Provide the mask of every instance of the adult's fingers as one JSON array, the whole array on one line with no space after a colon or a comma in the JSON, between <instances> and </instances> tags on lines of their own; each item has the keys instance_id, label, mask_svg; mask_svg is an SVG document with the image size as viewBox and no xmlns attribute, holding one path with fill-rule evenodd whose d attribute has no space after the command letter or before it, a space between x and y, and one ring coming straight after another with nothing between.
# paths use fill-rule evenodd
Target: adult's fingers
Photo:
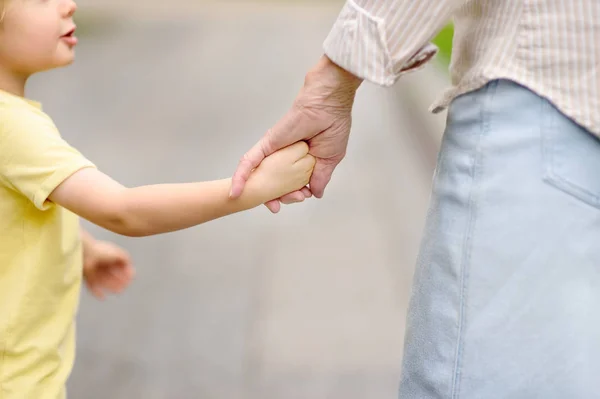
<instances>
[{"instance_id":1,"label":"adult's fingers","mask_svg":"<svg viewBox=\"0 0 600 399\"><path fill-rule=\"evenodd\" d=\"M329 162L323 160L317 159L310 181L310 190L316 198L322 198L324 194L325 189L330 180L337 163Z\"/></svg>"},{"instance_id":2,"label":"adult's fingers","mask_svg":"<svg viewBox=\"0 0 600 399\"><path fill-rule=\"evenodd\" d=\"M264 205L273 213L275 213L274 214L279 212L281 208L281 205L279 199L276 199L269 201Z\"/></svg>"},{"instance_id":3,"label":"adult's fingers","mask_svg":"<svg viewBox=\"0 0 600 399\"><path fill-rule=\"evenodd\" d=\"M283 196L279 199L280 202L287 205L288 204L296 203L304 201L306 198L305 194L301 191L299 191L301 190L290 193L289 193Z\"/></svg>"},{"instance_id":4,"label":"adult's fingers","mask_svg":"<svg viewBox=\"0 0 600 399\"><path fill-rule=\"evenodd\" d=\"M262 161L268 154L265 153L263 142L264 138L257 143L242 157L232 178L232 183L230 195L231 198L238 198L241 194L248 179L251 173Z\"/></svg>"},{"instance_id":5,"label":"adult's fingers","mask_svg":"<svg viewBox=\"0 0 600 399\"><path fill-rule=\"evenodd\" d=\"M280 198L265 203L265 206L273 213L278 213L281 208L281 204L289 204L302 202L306 199L312 197L312 194L307 186L301 189L301 190L286 194Z\"/></svg>"},{"instance_id":6,"label":"adult's fingers","mask_svg":"<svg viewBox=\"0 0 600 399\"><path fill-rule=\"evenodd\" d=\"M312 193L308 187L305 187L301 189L301 192L304 194L305 198L310 198L312 197Z\"/></svg>"},{"instance_id":7,"label":"adult's fingers","mask_svg":"<svg viewBox=\"0 0 600 399\"><path fill-rule=\"evenodd\" d=\"M276 151L300 141L311 138L323 128L319 122L308 117L300 108L293 106L272 128L268 130L261 140L256 144L242 157L234 174L232 179L231 198L236 198L240 196L252 170L256 168L261 163L263 159ZM300 159L305 151L306 143L299 143L292 146L293 150L299 152Z\"/></svg>"}]
</instances>

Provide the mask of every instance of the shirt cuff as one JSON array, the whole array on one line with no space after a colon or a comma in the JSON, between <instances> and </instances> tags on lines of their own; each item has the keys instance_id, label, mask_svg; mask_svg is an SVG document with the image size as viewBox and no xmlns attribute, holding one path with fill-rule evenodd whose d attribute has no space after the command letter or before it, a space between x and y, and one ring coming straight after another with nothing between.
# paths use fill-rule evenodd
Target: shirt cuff
<instances>
[{"instance_id":1,"label":"shirt cuff","mask_svg":"<svg viewBox=\"0 0 600 399\"><path fill-rule=\"evenodd\" d=\"M386 35L385 20L371 15L352 1L348 0L342 9L338 18L323 45L325 54L336 64L342 68L360 78L385 87L392 86L403 74L418 70L434 57L439 49L431 43L427 43L413 55L396 60L389 51Z\"/></svg>"}]
</instances>

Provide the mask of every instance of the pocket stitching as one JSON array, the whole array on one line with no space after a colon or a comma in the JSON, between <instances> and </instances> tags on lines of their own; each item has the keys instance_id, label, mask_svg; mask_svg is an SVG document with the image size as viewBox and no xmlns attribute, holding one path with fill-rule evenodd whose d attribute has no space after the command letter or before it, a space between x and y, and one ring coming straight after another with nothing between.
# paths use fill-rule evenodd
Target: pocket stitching
<instances>
[{"instance_id":1,"label":"pocket stitching","mask_svg":"<svg viewBox=\"0 0 600 399\"><path fill-rule=\"evenodd\" d=\"M542 179L544 182L556 188L564 193L597 209L600 209L600 196L572 182L557 174L554 169L555 162L553 157L554 153L553 140L552 136L554 133L552 130L554 126L555 111L557 112L550 103L544 101L543 110L543 114L550 115L550 121L546 123L541 123L542 135L542 150L543 168L544 172Z\"/></svg>"},{"instance_id":2,"label":"pocket stitching","mask_svg":"<svg viewBox=\"0 0 600 399\"><path fill-rule=\"evenodd\" d=\"M548 170L544 177L544 181L567 194L572 196L596 208L600 208L600 204L599 197L591 192L561 177L553 172L550 165L548 165Z\"/></svg>"}]
</instances>

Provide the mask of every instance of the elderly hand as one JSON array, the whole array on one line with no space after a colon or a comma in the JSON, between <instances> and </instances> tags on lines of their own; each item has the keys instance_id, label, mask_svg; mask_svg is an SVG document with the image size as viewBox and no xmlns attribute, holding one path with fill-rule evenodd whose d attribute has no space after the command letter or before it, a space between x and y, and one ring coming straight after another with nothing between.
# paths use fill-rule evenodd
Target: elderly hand
<instances>
[{"instance_id":1,"label":"elderly hand","mask_svg":"<svg viewBox=\"0 0 600 399\"><path fill-rule=\"evenodd\" d=\"M317 64L306 76L304 85L287 114L274 125L241 159L233 177L232 184L231 197L236 198L240 196L251 173L262 161L266 157L278 150L299 141L305 140L309 146L309 153L317 159L309 184L310 190L306 187L301 190L290 193L277 200L270 201L265 205L274 213L278 212L282 203L300 202L314 194L317 198L321 198L335 168L345 156L351 125L351 114L355 93L363 81L334 64L324 55Z\"/></svg>"}]
</instances>

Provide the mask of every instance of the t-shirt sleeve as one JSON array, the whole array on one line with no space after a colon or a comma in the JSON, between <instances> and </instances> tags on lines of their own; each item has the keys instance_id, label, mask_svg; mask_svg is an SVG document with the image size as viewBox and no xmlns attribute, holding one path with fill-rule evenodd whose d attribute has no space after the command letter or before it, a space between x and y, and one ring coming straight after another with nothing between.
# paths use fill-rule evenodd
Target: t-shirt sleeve
<instances>
[{"instance_id":1,"label":"t-shirt sleeve","mask_svg":"<svg viewBox=\"0 0 600 399\"><path fill-rule=\"evenodd\" d=\"M47 117L23 110L16 111L11 110L10 114L0 112L0 182L19 192L29 199L39 210L45 210L51 207L47 197L67 178L82 168L96 167L78 151L63 140L51 120Z\"/></svg>"}]
</instances>

